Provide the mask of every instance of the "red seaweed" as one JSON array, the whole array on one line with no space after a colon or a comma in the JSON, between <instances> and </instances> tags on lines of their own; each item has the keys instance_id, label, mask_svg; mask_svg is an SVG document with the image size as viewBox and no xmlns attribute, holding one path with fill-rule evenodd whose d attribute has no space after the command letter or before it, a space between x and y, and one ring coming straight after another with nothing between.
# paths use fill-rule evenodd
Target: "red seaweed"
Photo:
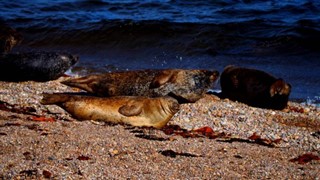
<instances>
[{"instance_id":1,"label":"red seaweed","mask_svg":"<svg viewBox=\"0 0 320 180\"><path fill-rule=\"evenodd\" d=\"M43 170L42 174L44 177L45 178L51 178L52 174L50 171L44 170Z\"/></svg>"},{"instance_id":2,"label":"red seaweed","mask_svg":"<svg viewBox=\"0 0 320 180\"><path fill-rule=\"evenodd\" d=\"M56 120L52 117L37 116L34 116L30 119L34 121L47 122L55 122Z\"/></svg>"},{"instance_id":3,"label":"red seaweed","mask_svg":"<svg viewBox=\"0 0 320 180\"><path fill-rule=\"evenodd\" d=\"M298 162L298 164L305 164L313 160L320 160L320 157L316 155L314 155L311 153L308 153L301 155L295 158L288 160L291 162Z\"/></svg>"}]
</instances>

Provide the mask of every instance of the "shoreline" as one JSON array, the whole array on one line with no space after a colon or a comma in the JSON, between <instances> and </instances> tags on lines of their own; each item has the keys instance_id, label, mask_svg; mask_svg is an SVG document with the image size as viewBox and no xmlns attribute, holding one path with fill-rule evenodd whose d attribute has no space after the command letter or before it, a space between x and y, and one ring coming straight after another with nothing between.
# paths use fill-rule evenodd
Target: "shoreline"
<instances>
[{"instance_id":1,"label":"shoreline","mask_svg":"<svg viewBox=\"0 0 320 180\"><path fill-rule=\"evenodd\" d=\"M160 130L151 130L120 125L107 125L101 122L83 121L78 121L74 119L62 109L55 105L44 106L39 103L42 93L65 92L79 92L78 89L68 87L59 83L67 77L62 77L55 81L43 82L23 82L19 83L5 82L0 82L0 138L0 178L8 179L29 178L86 178L90 179L99 178L126 178L181 179L190 178L213 179L244 178L251 179L264 178L315 179L320 176L320 161L316 159L320 157L320 108L290 101L287 109L280 111L256 108L240 103L230 101L226 99L222 100L213 95L207 95L195 103L189 104L182 104L180 111L168 122L171 126L176 125L187 130L193 130L208 126L216 133L222 135L217 138L210 138L206 135L186 138L178 134L167 134ZM291 162L296 158L305 154L315 155L314 159L305 163L301 161Z\"/></svg>"}]
</instances>

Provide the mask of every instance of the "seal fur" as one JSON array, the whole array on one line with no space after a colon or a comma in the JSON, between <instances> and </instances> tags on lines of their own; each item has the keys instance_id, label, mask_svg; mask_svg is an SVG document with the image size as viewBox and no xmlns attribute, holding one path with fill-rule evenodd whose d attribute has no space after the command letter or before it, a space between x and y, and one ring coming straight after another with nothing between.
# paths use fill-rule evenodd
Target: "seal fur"
<instances>
[{"instance_id":1,"label":"seal fur","mask_svg":"<svg viewBox=\"0 0 320 180\"><path fill-rule=\"evenodd\" d=\"M131 96L103 97L98 97L75 95L58 93L56 94L44 94L41 103L46 105L53 104L60 106L76 118L80 120L99 120L114 123L122 123L134 126L144 126L157 128L159 129L166 125L167 123L179 109L179 104L174 98L168 97L160 97L154 98Z\"/></svg>"},{"instance_id":2,"label":"seal fur","mask_svg":"<svg viewBox=\"0 0 320 180\"><path fill-rule=\"evenodd\" d=\"M87 91L87 92L95 94L99 96L141 96L156 97L169 95L177 99L179 103L190 102L194 102L201 98L209 88L212 88L219 75L219 71L197 70L169 69L163 70L139 70L133 71L115 72L93 75L68 80L61 82L64 84L72 87L76 87Z\"/></svg>"},{"instance_id":3,"label":"seal fur","mask_svg":"<svg viewBox=\"0 0 320 180\"><path fill-rule=\"evenodd\" d=\"M265 72L260 70L238 67L231 65L225 68L221 75L220 80L222 95L223 98L228 98L232 100L242 102L247 104L251 106L263 108L274 109L280 110L286 108L291 89L291 85L287 83L281 78L277 78Z\"/></svg>"},{"instance_id":4,"label":"seal fur","mask_svg":"<svg viewBox=\"0 0 320 180\"><path fill-rule=\"evenodd\" d=\"M27 52L25 53L12 53L4 54L0 55L0 80L5 81L26 81L30 80L35 81L47 81L56 79L63 75L68 69L78 61L78 57L67 53L45 52Z\"/></svg>"}]
</instances>

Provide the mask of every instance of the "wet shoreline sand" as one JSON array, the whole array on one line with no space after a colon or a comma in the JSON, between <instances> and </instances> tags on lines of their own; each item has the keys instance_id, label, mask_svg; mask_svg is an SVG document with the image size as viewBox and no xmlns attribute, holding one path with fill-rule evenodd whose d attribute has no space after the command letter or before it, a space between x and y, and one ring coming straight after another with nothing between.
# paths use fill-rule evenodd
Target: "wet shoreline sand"
<instances>
[{"instance_id":1,"label":"wet shoreline sand","mask_svg":"<svg viewBox=\"0 0 320 180\"><path fill-rule=\"evenodd\" d=\"M84 121L78 121L69 116L65 111L56 106L44 106L39 103L43 92L80 92L59 83L67 78L63 77L57 80L42 83L32 82L13 83L9 82L0 82L0 179L44 178L65 179L69 178L76 179L80 178L89 179L101 178L162 179L220 179L238 178L255 179L260 178L316 179L319 175L320 161L316 160L320 155L320 109L314 106L303 105L290 101L288 108L282 111L276 111L250 107L244 104L221 99L212 95L207 95L195 103L182 105L180 110L169 123L172 127L176 125L187 130L209 127L219 136L215 138L204 133L200 136L187 136L177 133L169 134L164 131L130 127L121 125L108 125L100 122ZM307 153L312 160L305 163L301 160L292 162L296 158Z\"/></svg>"}]
</instances>

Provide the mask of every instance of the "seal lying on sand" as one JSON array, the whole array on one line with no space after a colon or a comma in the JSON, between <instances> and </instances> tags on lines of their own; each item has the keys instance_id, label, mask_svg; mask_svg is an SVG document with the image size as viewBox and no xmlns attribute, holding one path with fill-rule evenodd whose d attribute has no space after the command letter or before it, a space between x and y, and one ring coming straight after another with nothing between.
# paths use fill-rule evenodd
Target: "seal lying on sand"
<instances>
[{"instance_id":1,"label":"seal lying on sand","mask_svg":"<svg viewBox=\"0 0 320 180\"><path fill-rule=\"evenodd\" d=\"M275 109L279 110L284 109L287 105L288 100L291 90L291 85L286 83L284 80L275 78L275 77L265 72L259 70L243 68L234 66L227 66L221 75L220 80L222 93L222 97L241 102L245 103L251 106L264 108Z\"/></svg>"},{"instance_id":2,"label":"seal lying on sand","mask_svg":"<svg viewBox=\"0 0 320 180\"><path fill-rule=\"evenodd\" d=\"M94 75L63 81L63 84L73 87L77 87L91 93L101 96L141 96L156 97L169 95L177 99L179 103L190 102L194 102L201 98L206 91L213 86L219 75L219 71L197 70L167 69L165 70L140 70L134 71L116 72Z\"/></svg>"},{"instance_id":3,"label":"seal lying on sand","mask_svg":"<svg viewBox=\"0 0 320 180\"><path fill-rule=\"evenodd\" d=\"M53 80L58 78L64 74L68 69L78 61L78 57L65 53L43 52L30 52L26 53L16 53L0 54L0 80L7 81L25 81L29 80L38 81L44 81Z\"/></svg>"},{"instance_id":4,"label":"seal lying on sand","mask_svg":"<svg viewBox=\"0 0 320 180\"><path fill-rule=\"evenodd\" d=\"M53 104L60 106L76 118L82 120L99 120L114 123L122 123L134 126L144 126L157 128L161 128L167 124L167 123L179 109L179 104L174 98L168 97L162 97L154 98L130 96L104 97L93 97L58 93L60 94L44 94L41 103L46 105Z\"/></svg>"},{"instance_id":5,"label":"seal lying on sand","mask_svg":"<svg viewBox=\"0 0 320 180\"><path fill-rule=\"evenodd\" d=\"M8 26L3 22L0 19L0 53L5 53L10 52L12 48L16 45L20 44L23 38L22 39L22 35L12 28Z\"/></svg>"}]
</instances>

